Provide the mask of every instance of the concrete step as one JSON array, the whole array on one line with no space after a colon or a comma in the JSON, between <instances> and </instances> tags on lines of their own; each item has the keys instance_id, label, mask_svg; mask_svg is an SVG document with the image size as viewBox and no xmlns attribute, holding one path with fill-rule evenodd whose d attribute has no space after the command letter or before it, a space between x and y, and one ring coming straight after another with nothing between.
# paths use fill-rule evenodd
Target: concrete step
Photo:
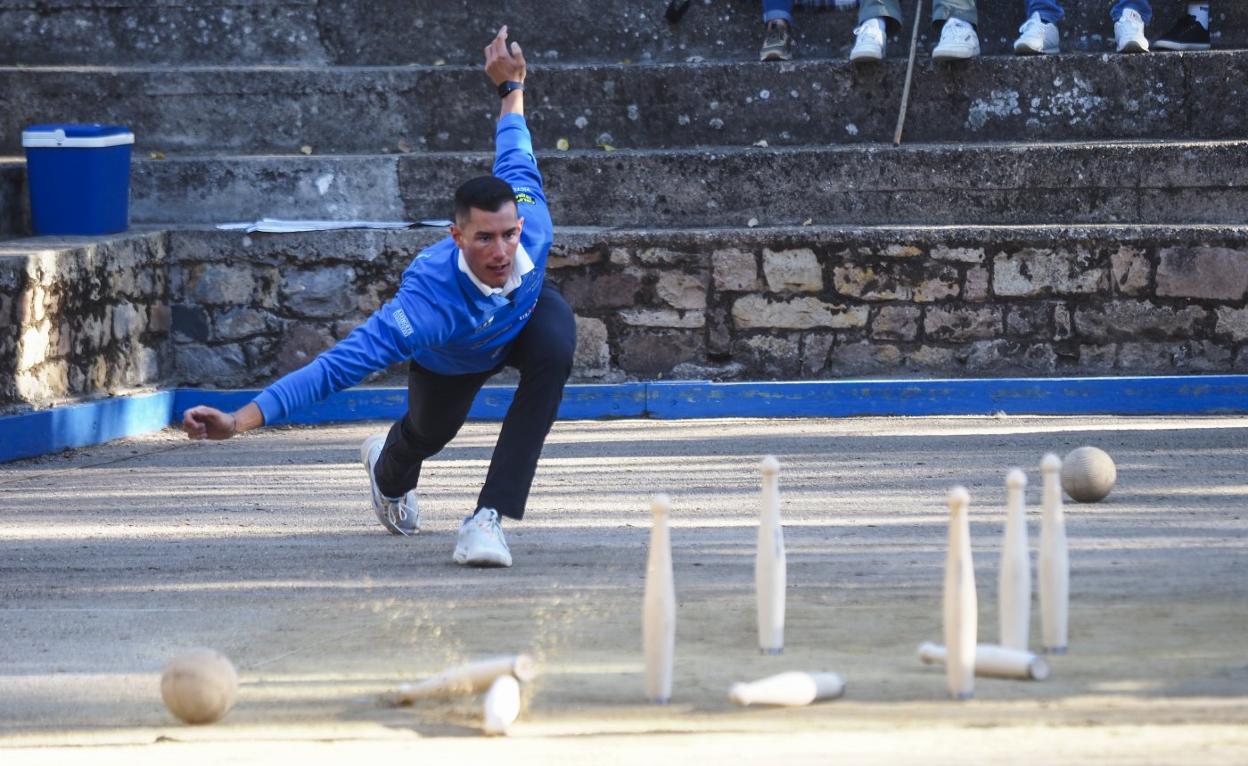
<instances>
[{"instance_id":1,"label":"concrete step","mask_svg":"<svg viewBox=\"0 0 1248 766\"><path fill-rule=\"evenodd\" d=\"M539 152L555 222L566 225L667 227L801 224L839 224L1240 223L1248 206L1248 141L1222 141L936 144L823 147ZM137 161L133 172L132 216L139 223L210 223L263 217L343 218L446 217L452 190L467 177L489 171L488 154L429 154L388 156L200 156Z\"/></svg>"},{"instance_id":2,"label":"concrete step","mask_svg":"<svg viewBox=\"0 0 1248 766\"><path fill-rule=\"evenodd\" d=\"M13 64L268 63L346 64L477 63L483 46L499 25L507 22L531 57L540 61L680 61L692 56L736 60L756 58L761 36L759 4L751 0L697 0L679 25L664 22L662 0L622 0L606 3L589 0L379 0L365 4L354 0L185 0L153 3L148 0L0 0L0 62ZM847 55L856 16L852 13L798 9L800 56L807 58ZM1063 31L1066 50L1111 51L1113 34L1105 3L1068 3ZM986 53L1007 53L1023 14L1022 2L980 2L981 39ZM1229 47L1248 46L1248 2L1212 3L1214 45ZM1158 2L1151 34L1164 34L1178 13L1178 2ZM889 56L904 57L909 35L892 40ZM929 50L933 36L924 23L923 50Z\"/></svg>"},{"instance_id":3,"label":"concrete step","mask_svg":"<svg viewBox=\"0 0 1248 766\"><path fill-rule=\"evenodd\" d=\"M406 150L484 150L490 147L496 108L483 76L475 66L363 68L271 67L187 68L1 68L0 78L0 151L20 151L21 128L42 121L93 121L125 123L136 132L139 151L291 153L309 145L318 153L373 153ZM861 70L843 61L809 61L777 66L743 63L553 66L536 68L530 82L530 123L550 145L563 136L576 149L605 144L631 148L768 143L772 146L892 141L904 75L904 61ZM987 57L953 67L923 60L917 69L905 133L910 141L1077 140L1132 138L1248 138L1248 51L1146 56Z\"/></svg>"}]
</instances>

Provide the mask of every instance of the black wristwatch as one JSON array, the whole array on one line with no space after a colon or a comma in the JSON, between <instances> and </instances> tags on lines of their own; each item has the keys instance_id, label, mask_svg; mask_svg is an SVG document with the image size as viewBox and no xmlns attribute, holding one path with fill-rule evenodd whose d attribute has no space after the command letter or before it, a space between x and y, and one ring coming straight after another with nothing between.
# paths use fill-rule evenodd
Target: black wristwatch
<instances>
[{"instance_id":1,"label":"black wristwatch","mask_svg":"<svg viewBox=\"0 0 1248 766\"><path fill-rule=\"evenodd\" d=\"M497 91L500 98L504 98L514 91L524 91L524 86L522 82L514 81L504 81L497 86Z\"/></svg>"}]
</instances>

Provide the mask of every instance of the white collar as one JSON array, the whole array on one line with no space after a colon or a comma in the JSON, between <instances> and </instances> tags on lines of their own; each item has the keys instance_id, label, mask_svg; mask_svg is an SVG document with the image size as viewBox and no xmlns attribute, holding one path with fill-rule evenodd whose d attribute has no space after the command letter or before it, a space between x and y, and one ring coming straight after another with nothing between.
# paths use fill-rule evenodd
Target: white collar
<instances>
[{"instance_id":1,"label":"white collar","mask_svg":"<svg viewBox=\"0 0 1248 766\"><path fill-rule=\"evenodd\" d=\"M512 271L504 285L498 288L485 284L471 270L461 249L458 252L458 267L486 297L497 295L505 297L521 285L523 277L534 269L535 265L522 244L519 244L513 262Z\"/></svg>"}]
</instances>

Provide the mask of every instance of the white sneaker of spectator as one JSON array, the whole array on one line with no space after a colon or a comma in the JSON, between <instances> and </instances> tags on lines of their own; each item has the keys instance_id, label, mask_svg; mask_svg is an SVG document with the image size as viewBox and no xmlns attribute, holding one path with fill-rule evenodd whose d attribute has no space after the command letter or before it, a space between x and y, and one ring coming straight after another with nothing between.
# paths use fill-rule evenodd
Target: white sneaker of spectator
<instances>
[{"instance_id":1,"label":"white sneaker of spectator","mask_svg":"<svg viewBox=\"0 0 1248 766\"><path fill-rule=\"evenodd\" d=\"M850 55L851 62L877 62L883 60L885 41L885 24L883 18L873 18L865 21L852 31L857 39Z\"/></svg>"},{"instance_id":2,"label":"white sneaker of spectator","mask_svg":"<svg viewBox=\"0 0 1248 766\"><path fill-rule=\"evenodd\" d=\"M961 60L973 58L980 54L980 46L975 27L960 19L952 18L944 23L938 45L933 49L932 56L934 60L940 61Z\"/></svg>"},{"instance_id":3,"label":"white sneaker of spectator","mask_svg":"<svg viewBox=\"0 0 1248 766\"><path fill-rule=\"evenodd\" d=\"M499 520L499 515L495 509L482 507L471 516L464 519L458 534L457 545L453 554L453 560L458 564L474 567L511 567L512 557L504 537Z\"/></svg>"},{"instance_id":4,"label":"white sneaker of spectator","mask_svg":"<svg viewBox=\"0 0 1248 766\"><path fill-rule=\"evenodd\" d=\"M1132 9L1125 9L1115 24L1115 33L1118 53L1136 53L1149 51L1149 43L1145 35L1145 24L1139 13Z\"/></svg>"},{"instance_id":5,"label":"white sneaker of spectator","mask_svg":"<svg viewBox=\"0 0 1248 766\"><path fill-rule=\"evenodd\" d=\"M1060 36L1056 24L1043 21L1039 13L1033 13L1019 29L1020 35L1014 44L1014 53L1022 55L1045 54L1057 54L1060 49Z\"/></svg>"}]
</instances>

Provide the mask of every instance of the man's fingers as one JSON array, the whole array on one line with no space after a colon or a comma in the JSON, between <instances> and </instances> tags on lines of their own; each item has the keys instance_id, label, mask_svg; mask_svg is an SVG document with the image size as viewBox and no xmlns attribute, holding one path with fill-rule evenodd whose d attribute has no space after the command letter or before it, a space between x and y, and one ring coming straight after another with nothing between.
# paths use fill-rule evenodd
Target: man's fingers
<instances>
[{"instance_id":1,"label":"man's fingers","mask_svg":"<svg viewBox=\"0 0 1248 766\"><path fill-rule=\"evenodd\" d=\"M510 51L512 56L518 60L518 62L523 63L524 59L520 45L513 41L510 45Z\"/></svg>"}]
</instances>

